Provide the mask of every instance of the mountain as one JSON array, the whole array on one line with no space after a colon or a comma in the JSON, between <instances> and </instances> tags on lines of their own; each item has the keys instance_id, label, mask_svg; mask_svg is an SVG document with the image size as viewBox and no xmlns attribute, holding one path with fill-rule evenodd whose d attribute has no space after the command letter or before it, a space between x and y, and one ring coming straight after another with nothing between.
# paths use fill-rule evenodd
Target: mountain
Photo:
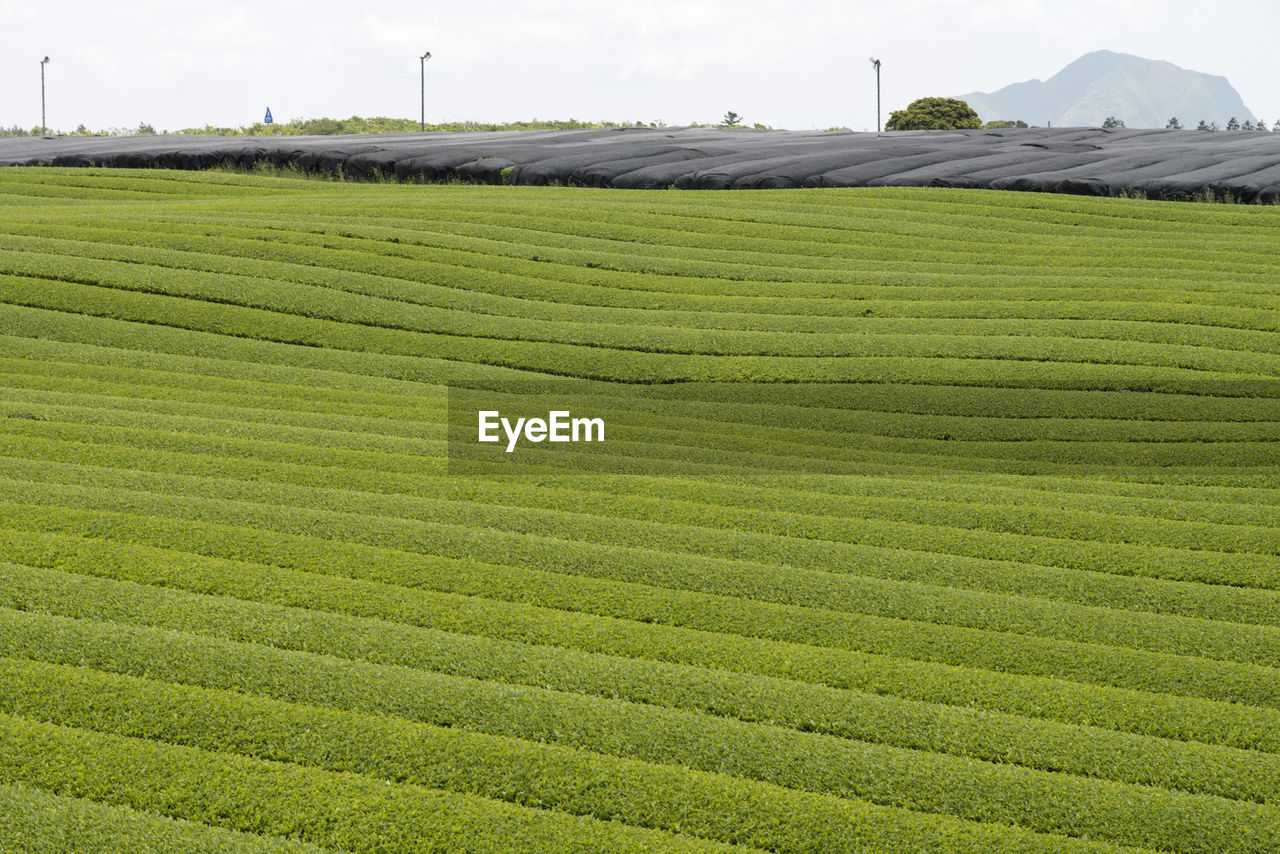
<instances>
[{"instance_id":1,"label":"mountain","mask_svg":"<svg viewBox=\"0 0 1280 854\"><path fill-rule=\"evenodd\" d=\"M1099 126L1109 115L1122 119L1129 128L1163 128L1171 117L1179 118L1184 127L1194 128L1202 120L1224 126L1233 115L1241 122L1254 117L1226 78L1183 69L1171 63L1103 50L1081 56L1047 81L1033 80L1013 84L991 93L974 93L958 96L969 103L983 120L1023 120L1033 125L1074 126Z\"/></svg>"}]
</instances>

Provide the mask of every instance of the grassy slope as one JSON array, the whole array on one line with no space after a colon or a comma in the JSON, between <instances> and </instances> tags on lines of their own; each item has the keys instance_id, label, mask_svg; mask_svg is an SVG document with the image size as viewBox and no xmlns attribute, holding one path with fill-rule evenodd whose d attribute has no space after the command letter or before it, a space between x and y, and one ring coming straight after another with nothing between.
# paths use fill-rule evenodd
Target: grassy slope
<instances>
[{"instance_id":1,"label":"grassy slope","mask_svg":"<svg viewBox=\"0 0 1280 854\"><path fill-rule=\"evenodd\" d=\"M1270 209L929 190L643 193L518 188L359 186L245 176L45 169L0 172L0 797L24 818L0 823L0 848L53 851L145 837L155 850L416 850L1092 851L1261 852L1280 849L1280 494L1275 452L1280 411L1280 215ZM871 383L862 440L843 475L734 478L600 475L519 479L449 476L443 457L445 385L549 375L638 383L690 380ZM764 425L733 440L787 458L813 453L811 434Z\"/></svg>"}]
</instances>

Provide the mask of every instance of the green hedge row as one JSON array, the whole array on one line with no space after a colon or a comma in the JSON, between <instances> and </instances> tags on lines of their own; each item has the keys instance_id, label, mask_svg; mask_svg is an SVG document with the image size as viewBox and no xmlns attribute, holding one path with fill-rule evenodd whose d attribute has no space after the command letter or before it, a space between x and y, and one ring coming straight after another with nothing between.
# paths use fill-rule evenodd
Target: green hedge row
<instances>
[{"instance_id":1,"label":"green hedge row","mask_svg":"<svg viewBox=\"0 0 1280 854\"><path fill-rule=\"evenodd\" d=\"M260 265L285 262L323 267L344 278L354 271L387 274L390 278L485 290L499 283L519 289L539 281L545 286L607 284L624 290L655 289L675 297L674 276L660 273L641 274L609 269L612 258L642 252L647 256L684 257L691 249L648 243L604 241L586 259L562 252L582 244L545 228L521 229L494 241L492 226L459 224L456 205L438 219L426 219L420 210L394 219L384 207L356 218L347 204L340 215L325 216L314 211L301 218L262 213L248 226L241 217L142 212L107 227L93 218L71 217L5 224L14 233L59 240L77 238L115 255L129 246L185 251L184 261L198 266L238 264L208 256L209 252L233 252ZM984 263L923 261L916 246L903 253L909 265L884 256L883 233L843 228L822 244L779 243L780 252L716 250L713 257L738 261L755 255L772 286L754 280L745 290L742 275L685 277L694 293L775 295L798 307L819 296L834 299L873 299L891 315L931 300L984 302L1007 295L1034 311L1034 302L1051 297L1072 302L1095 317L1117 319L1098 312L1096 302L1131 302L1121 317L1145 306L1175 313L1194 295L1214 306L1263 307L1245 295L1267 293L1251 271L1241 280L1172 263L1167 252L1141 288L1130 268L1083 264L1074 276L1054 265L1013 265L1022 242L979 248ZM1194 256L1200 261L1220 250L1208 242ZM529 254L528 245L561 253L554 258ZM708 240L731 243L745 238L721 233ZM964 279L945 289L943 275ZM853 254L848 260L827 257L833 252ZM993 305L986 307L1000 316L1013 316ZM1125 247L1128 254L1144 252L1140 245ZM397 263L397 259L413 259L418 267ZM492 254L500 255L506 264L494 265ZM1005 263L989 263L997 251ZM971 251L976 242L969 238L962 246ZM313 277L295 266L291 274ZM906 302L894 310L892 296ZM776 286L790 281L791 291ZM1221 326L1226 316L1208 325ZM437 278L447 269L453 276Z\"/></svg>"},{"instance_id":2,"label":"green hedge row","mask_svg":"<svg viewBox=\"0 0 1280 854\"><path fill-rule=\"evenodd\" d=\"M981 328L1058 330L1058 334L1080 334L1083 322L1123 329L1126 337L1273 352L1276 323L1263 286L1243 285L1236 276L1217 288L1199 275L1161 280L1161 274L1144 274L1142 281L1123 288L1085 272L1068 277L1037 270L1034 275L969 270L958 283L956 273L891 273L850 270L837 285L818 291L789 282L746 295L732 293L673 276L645 276L506 258L496 266L477 253L443 254L443 250L413 251L394 233L377 242L343 242L347 249L331 248L332 237L290 246L294 232L274 229L266 242L260 229L226 224L223 220L166 218L129 221L133 228L105 227L98 222L6 223L6 230L34 238L25 245L76 255L134 261L165 267L275 279L496 316L506 315L551 320L596 319L624 324L658 324L674 327L772 331L837 332L856 328L944 332L959 319L988 321Z\"/></svg>"},{"instance_id":3,"label":"green hedge row","mask_svg":"<svg viewBox=\"0 0 1280 854\"><path fill-rule=\"evenodd\" d=\"M952 567L969 568L964 560L816 542L800 526L814 521L802 516L787 537L806 537L798 543L769 534L744 536L750 525L698 518L705 506L677 502L683 525L660 522L661 513L624 525L618 524L639 501L622 502L609 495L538 485L536 496L508 482L475 486L464 481L439 481L431 498L368 494L340 488L337 483L322 491L275 481L263 466L225 457L209 459L198 480L174 480L186 474L189 457L160 456L145 468L168 475L126 474L113 468L144 462L138 451L122 450L112 458L74 448L56 456L79 463L38 462L47 456L39 445L11 447L0 437L0 450L23 457L0 456L0 472L80 485L171 491L181 485L184 495L257 501L323 511L366 512L372 517L465 523L457 514L473 506L487 527L512 531L528 529L520 514L528 514L543 533L570 541L583 519L572 500L595 499L592 514L608 529L591 538L606 550L607 577L763 601L1052 638L1274 666L1280 663L1280 632L1276 627L1243 625L1227 611L1219 621L1155 614L1011 595L1012 590L956 589L945 576ZM652 557L627 546L656 535L665 540L660 555ZM89 461L112 468L89 471L82 466ZM1006 564L987 569L989 573L1010 572ZM929 562L942 578L932 582ZM733 561L717 557L737 551ZM788 565L785 575L779 575L778 565ZM490 515L502 504L501 518Z\"/></svg>"},{"instance_id":4,"label":"green hedge row","mask_svg":"<svg viewBox=\"0 0 1280 854\"><path fill-rule=\"evenodd\" d=\"M555 573L528 571L266 531L152 517L142 530L131 515L7 504L3 508L20 530L4 536L4 555L20 562L301 608L316 608L451 632L765 676L953 706L973 708L1188 741L1280 752L1280 712L1263 708L922 662L751 636L734 610L705 608L702 601L685 602L634 584L584 581ZM96 544L38 536L38 530L108 539ZM121 544L121 540L150 542L151 548Z\"/></svg>"},{"instance_id":5,"label":"green hedge row","mask_svg":"<svg viewBox=\"0 0 1280 854\"><path fill-rule=\"evenodd\" d=\"M144 851L150 854L322 854L329 850L299 842L237 832L118 806L111 806L79 798L61 796L19 785L0 785L0 848L12 854L116 854L127 851Z\"/></svg>"},{"instance_id":6,"label":"green hedge row","mask_svg":"<svg viewBox=\"0 0 1280 854\"><path fill-rule=\"evenodd\" d=\"M1020 330L993 331L983 324L955 321L936 332L852 328L847 332L791 335L743 330L689 329L653 324L590 323L584 320L555 320L487 316L469 311L428 306L349 293L332 288L180 269L169 269L40 252L10 252L0 262L1 282L17 276L58 281L84 299L93 293L82 286L152 294L337 323L361 328L365 335L389 339L384 346L401 347L394 343L406 333L535 345L587 347L607 350L609 360L621 360L629 353L793 359L946 358L1146 366L1263 376L1274 374L1280 366L1280 355L1247 350L1238 342L1231 350L1210 348L1198 343L1145 342L1121 331L1078 329L1065 336L1034 321ZM25 299L20 289L6 292L5 299L21 302ZM417 345L428 350L441 345L431 336ZM380 349L373 343L361 349Z\"/></svg>"},{"instance_id":7,"label":"green hedge row","mask_svg":"<svg viewBox=\"0 0 1280 854\"><path fill-rule=\"evenodd\" d=\"M281 702L229 691L194 688L71 668L0 660L0 704L41 720L193 747L360 774L397 783L470 793L522 805L776 852L877 852L906 845L919 852L1100 852L1117 850L1105 842L1077 840L811 794L727 776L588 753L574 749L412 723L405 720Z\"/></svg>"},{"instance_id":8,"label":"green hedge row","mask_svg":"<svg viewBox=\"0 0 1280 854\"><path fill-rule=\"evenodd\" d=\"M304 533L324 524L330 537L516 566L521 563L586 576L744 600L751 606L795 615L790 622L817 632L808 639L844 634L843 645L894 643L884 636L907 632L942 654L973 655L985 632L1019 632L1002 643L1009 667L1038 669L1037 656L1078 674L1137 687L1168 684L1174 693L1214 690L1244 693L1208 695L1272 705L1277 698L1260 687L1243 687L1266 670L1247 663L1274 665L1277 640L1274 628L1156 615L1126 614L1060 602L1008 599L1001 594L795 568L780 577L775 566L788 564L787 555L773 553L764 546L789 544L764 537L724 542L712 530L590 516L591 536L582 537L584 514L460 501L386 496L227 479L238 474L234 461L223 464L221 479L147 473L0 457L0 469L10 477L0 493L13 499L126 510L139 513L199 518ZM488 530L488 545L476 545L468 532L481 528ZM1145 674L1119 675L1142 660ZM856 567L856 551L834 565ZM700 536L709 544L701 550L684 544ZM1218 663L1174 656L1219 656ZM897 618L911 623L885 623L882 618Z\"/></svg>"},{"instance_id":9,"label":"green hedge row","mask_svg":"<svg viewBox=\"0 0 1280 854\"><path fill-rule=\"evenodd\" d=\"M352 852L455 852L471 854L570 852L725 852L751 850L551 811L343 773L79 730L4 715L0 722L0 780L250 833L281 836Z\"/></svg>"},{"instance_id":10,"label":"green hedge row","mask_svg":"<svg viewBox=\"0 0 1280 854\"><path fill-rule=\"evenodd\" d=\"M570 746L599 753L738 776L785 787L977 821L1019 825L1027 829L1181 852L1261 852L1280 843L1280 810L1272 806L1105 781L898 748L557 691L493 683L305 653L280 651L176 632L17 613L5 633L8 645L128 674L271 696L277 699L406 716L425 723Z\"/></svg>"},{"instance_id":11,"label":"green hedge row","mask_svg":"<svg viewBox=\"0 0 1280 854\"><path fill-rule=\"evenodd\" d=\"M752 601L722 571L718 578L691 572L692 567L671 564L669 554L641 548L639 565L618 567L615 557L627 549L550 539L534 530L501 532L486 527L485 514L426 522L241 500L200 498L78 485L87 472L45 468L43 480L0 479L0 497L65 507L112 509L144 516L166 516L269 529L292 534L322 534L327 540L390 547L430 554L572 573L581 593L597 588L603 596L611 585L589 581L640 583L650 599L734 621L736 633L1022 674L1064 677L1091 683L1268 706L1280 704L1280 684L1269 667L991 631L895 618L835 611L819 607ZM536 595L526 576L515 584ZM181 483L198 489L198 482L188 479Z\"/></svg>"},{"instance_id":12,"label":"green hedge row","mask_svg":"<svg viewBox=\"0 0 1280 854\"><path fill-rule=\"evenodd\" d=\"M245 642L405 666L458 676L613 698L873 742L1095 777L1261 802L1276 799L1280 788L1280 757L1117 733L1096 727L1082 727L810 685L787 680L492 639L493 627L479 626L480 637L447 633L361 617L339 616L344 609L321 591L336 592L334 586L320 583L303 608L264 604L246 597L236 576L239 565L199 568L206 579L201 586L219 598L87 578L82 573L156 583L150 572L108 569L129 555L98 552L56 561L63 566L99 557L103 564L66 573L10 566L0 585L0 604L36 611L193 632ZM338 587L367 611L394 612L394 592ZM69 551L74 545L28 534L33 554ZM0 551L8 560L15 549Z\"/></svg>"}]
</instances>

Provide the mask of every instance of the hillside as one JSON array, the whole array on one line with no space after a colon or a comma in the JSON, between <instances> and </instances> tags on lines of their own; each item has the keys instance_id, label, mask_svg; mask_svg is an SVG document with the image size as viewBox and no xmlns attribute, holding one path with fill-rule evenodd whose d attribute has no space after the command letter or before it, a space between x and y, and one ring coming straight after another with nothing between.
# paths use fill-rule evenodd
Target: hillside
<instances>
[{"instance_id":1,"label":"hillside","mask_svg":"<svg viewBox=\"0 0 1280 854\"><path fill-rule=\"evenodd\" d=\"M160 170L0 169L0 850L457 853L676 852L840 854L1263 854L1280 850L1280 258L1273 249L1280 209L938 189L662 193L537 187L366 185ZM470 396L544 389L553 380L580 405L641 414L619 449L534 474L461 471L451 426L477 423Z\"/></svg>"},{"instance_id":2,"label":"hillside","mask_svg":"<svg viewBox=\"0 0 1280 854\"><path fill-rule=\"evenodd\" d=\"M1083 55L1046 81L1034 80L1013 84L991 93L973 92L962 96L984 120L1026 120L1029 124L1061 127L1098 126L1109 116L1119 117L1131 128L1164 128L1171 117L1178 117L1184 127L1195 128L1200 120L1224 127L1232 116L1241 122L1255 118L1226 78L1183 69L1171 63L1103 50Z\"/></svg>"}]
</instances>

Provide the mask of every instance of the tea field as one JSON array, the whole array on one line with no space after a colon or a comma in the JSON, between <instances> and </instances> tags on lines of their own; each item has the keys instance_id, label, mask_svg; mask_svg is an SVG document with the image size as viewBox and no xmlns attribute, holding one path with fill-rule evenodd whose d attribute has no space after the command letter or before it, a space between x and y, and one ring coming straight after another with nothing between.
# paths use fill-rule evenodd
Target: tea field
<instances>
[{"instance_id":1,"label":"tea field","mask_svg":"<svg viewBox=\"0 0 1280 854\"><path fill-rule=\"evenodd\" d=\"M0 852L864 852L868 854L1266 854L1280 849L1280 209L938 189L837 189L734 192L341 183L263 175L16 167L0 171ZM454 465L448 426L453 391L553 380L590 394L648 400L647 442L626 446L621 467L473 474Z\"/></svg>"}]
</instances>

